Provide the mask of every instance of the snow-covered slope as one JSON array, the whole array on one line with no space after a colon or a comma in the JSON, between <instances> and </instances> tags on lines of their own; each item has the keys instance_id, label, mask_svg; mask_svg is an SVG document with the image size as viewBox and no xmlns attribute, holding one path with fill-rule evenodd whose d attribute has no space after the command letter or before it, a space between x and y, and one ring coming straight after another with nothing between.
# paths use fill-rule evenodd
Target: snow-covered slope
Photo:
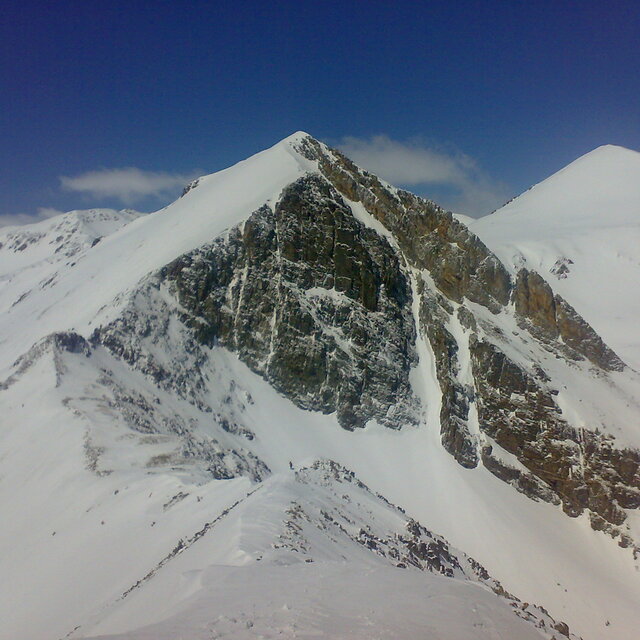
<instances>
[{"instance_id":1,"label":"snow-covered slope","mask_svg":"<svg viewBox=\"0 0 640 640\"><path fill-rule=\"evenodd\" d=\"M538 608L495 593L503 593L500 585L488 578L479 565L424 528L362 484L353 473L332 462L319 461L308 467L275 475L231 509L224 518L211 525L206 537L186 541L171 572L159 568L146 590L140 585L105 613L90 634L106 629L122 629L115 637L168 639L187 634L194 640L215 637L306 637L322 632L325 637L372 638L421 636L475 639L510 637L535 640L550 635L558 624ZM140 631L126 633L134 620ZM157 611L157 602L162 602L162 614Z\"/></svg>"},{"instance_id":2,"label":"snow-covered slope","mask_svg":"<svg viewBox=\"0 0 640 640\"><path fill-rule=\"evenodd\" d=\"M184 196L160 211L137 218L69 262L53 281L48 278L38 284L30 282L31 287L27 289L19 282L12 286L16 271L11 270L16 262L18 270L23 265L18 261L10 261L4 277L7 282L0 292L0 308L7 310L0 318L0 336L13 336L10 341L0 338L0 361L4 364L14 359L47 333L72 328L82 331L114 317L127 299L127 294L147 274L160 268L179 256L211 240L228 228L244 219L260 206L276 199L284 187L313 167L306 159L293 151L292 146L304 134L294 134L273 147L221 172L200 178L196 187L189 190ZM21 235L28 233L32 226L18 228ZM69 309L74 310L70 327ZM44 226L52 221L39 223Z\"/></svg>"},{"instance_id":3,"label":"snow-covered slope","mask_svg":"<svg viewBox=\"0 0 640 640\"><path fill-rule=\"evenodd\" d=\"M514 271L523 266L538 271L558 293L571 303L605 340L631 367L640 368L640 153L617 146L606 145L586 154L555 174L530 189L494 213L469 224L470 228Z\"/></svg>"},{"instance_id":4,"label":"snow-covered slope","mask_svg":"<svg viewBox=\"0 0 640 640\"><path fill-rule=\"evenodd\" d=\"M48 287L63 273L71 267L84 254L108 236L135 219L139 218L142 214L131 210L92 209L65 213L31 225L0 228L0 277L1 289L0 308L3 312L33 292Z\"/></svg>"},{"instance_id":5,"label":"snow-covered slope","mask_svg":"<svg viewBox=\"0 0 640 640\"><path fill-rule=\"evenodd\" d=\"M629 629L637 596L627 558L584 522L577 527L552 506L532 502L483 470L470 476L441 448L436 427L399 433L373 426L357 434L344 431L332 417L299 410L223 349L214 350L209 365L210 403L225 410L225 419L243 421L244 431L230 434L206 413L152 387L141 374L124 368L103 350L71 352L49 343L4 394L3 472L0 500L7 518L1 532L2 562L2 639L24 639L78 637L117 633L121 638L209 637L218 627L232 638L253 637L252 633L320 633L333 638L346 628L363 637L413 638L415 633L438 632L442 638L546 638L554 624L539 609L490 594L495 585L480 569L451 566L446 543L435 555L409 535L413 519L361 484L358 477L397 499L432 525L470 547L475 558L493 558L493 549L507 550L498 569L505 589L518 596L511 583L527 593L526 602L552 601L551 615L560 620L569 608L589 625L602 626L602 615L615 620L614 631ZM202 460L179 458L180 437L169 426L149 432L128 428L122 416L147 402L160 405L150 419L181 418L215 450L255 453L273 473L257 484L242 476L214 480L204 477ZM623 586L625 596L610 603L606 595ZM530 555L544 540L549 546L541 557ZM353 465L358 476L324 460ZM426 566L427 557L442 557L442 565ZM409 599L391 615L389 602L400 602ZM438 575L416 576L415 569L434 571ZM428 531L417 537L429 543ZM454 549L457 562L468 565ZM357 608L370 599L362 614ZM586 592L592 600L581 605Z\"/></svg>"},{"instance_id":6,"label":"snow-covered slope","mask_svg":"<svg viewBox=\"0 0 640 640\"><path fill-rule=\"evenodd\" d=\"M533 290L545 304L551 294L531 280L525 292L476 238L437 206L384 184L302 132L227 170L198 180L181 199L155 214L109 217L108 228L84 235L71 256L59 257L80 235L57 242L56 225L75 225L75 213L48 222L30 250L10 245L0 286L0 639L9 640L84 638L338 637L547 638L578 634L589 640L632 638L640 623L638 466L640 381L569 307L561 307L563 326L549 325ZM510 301L517 294L523 301L519 312Z\"/></svg>"}]
</instances>

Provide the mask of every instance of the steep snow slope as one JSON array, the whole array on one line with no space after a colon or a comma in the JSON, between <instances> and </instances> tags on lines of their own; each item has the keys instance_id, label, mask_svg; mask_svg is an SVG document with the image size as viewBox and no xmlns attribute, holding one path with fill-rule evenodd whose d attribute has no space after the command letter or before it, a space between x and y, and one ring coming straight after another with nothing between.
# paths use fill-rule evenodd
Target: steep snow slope
<instances>
[{"instance_id":1,"label":"steep snow slope","mask_svg":"<svg viewBox=\"0 0 640 640\"><path fill-rule=\"evenodd\" d=\"M610 616L618 633L633 621L634 594L624 555L587 527L578 527L585 540L575 539L575 529L558 510L530 502L484 471L471 478L440 447L435 428L398 434L377 426L352 435L339 427L333 417L300 411L224 350L212 352L211 375L217 378L211 392L250 427L249 436L225 434L207 414L185 406L169 394L155 394L139 373L123 370L101 348L91 354L65 352L50 344L5 393L6 426L0 503L8 517L1 533L2 561L2 638L61 638L77 627L71 638L116 632L136 639L136 628L175 617L168 628L199 637L203 630L195 625L231 627L231 637L244 637L242 624L281 625L286 629L331 634L351 626L362 635L367 626L379 624L395 637L412 637L417 631L436 630L444 637L534 638L539 620L548 618L532 606L524 614L535 622L527 626L507 614L511 599L501 602L481 589L494 584L470 565L446 578L428 575L423 581L405 569L387 570L397 564L425 569L429 555L412 545L406 527L409 517L364 487L357 478L331 464L310 462L322 456L356 466L363 476L469 544L473 540L477 558L504 544L523 557L517 567L506 557L503 573L514 582L524 566L539 568L528 578L539 587L536 594L555 601L554 617L563 616L565 605L574 608L585 584L594 600L578 612L588 623L602 625L600 615ZM175 433L140 433L118 424L118 406L98 377L111 369L139 402L156 398L169 416L172 410L207 432L209 437L255 451L276 474L256 485L243 478L203 482L197 460L180 464L170 458L178 443ZM607 575L613 563L628 593L621 601L607 602L604 595L619 588ZM320 605L315 601L316 582L339 593L355 591L354 600L337 595ZM410 602L385 621L384 602L405 593ZM530 548L538 546L541 535L555 540L544 556L528 563ZM587 539L599 549L597 556L583 559L569 551L575 545L582 550ZM365 598L373 598L365 615L349 616L349 606L357 607ZM272 610L274 598L294 609L280 616ZM337 622L322 623L323 613L341 616ZM434 605L418 614L421 596ZM491 516L493 501L508 518ZM256 588L272 580L285 580L269 589ZM21 419L26 403L30 408L30 420ZM548 586L548 573L563 586ZM442 571L450 564L442 547ZM242 596L237 595L244 579L250 580ZM385 581L367 586L367 576ZM314 561L303 571L296 563ZM447 636L445 629L457 629L455 636ZM464 565L460 552L450 551ZM518 595L507 582L503 588Z\"/></svg>"},{"instance_id":2,"label":"steep snow slope","mask_svg":"<svg viewBox=\"0 0 640 640\"><path fill-rule=\"evenodd\" d=\"M6 312L0 316L0 504L4 518L0 533L0 638L30 640L115 634L121 638L229 635L238 638L264 633L338 635L346 629L367 638L369 625L379 625L380 637L410 637L431 632L447 639L549 637L553 632L539 610L491 592L494 578L521 600L543 606L585 638L627 640L639 626L640 579L634 551L590 526L588 514L570 519L557 503L532 500L483 466L464 468L443 448L441 430L443 390L432 345L421 329L421 313L429 295L452 309L447 324L459 362L451 369L471 399L475 392L470 349L470 328L463 326L464 310L478 320L477 335L500 346L523 369L539 362L549 375L535 393L552 392L569 424L609 431L625 444L637 445L640 434L631 427L635 379L625 370L604 371L588 361L568 358L518 327L510 310L491 311L480 304L444 300L428 271L401 264L396 275L410 280L411 305L402 310L416 327L415 357L405 372L422 410L420 423L385 429L374 420L353 432L341 427L336 414L304 410L282 395L235 354L215 343L197 341L195 332L205 321L181 305L167 276L171 260L198 249L181 267L193 279L195 300L212 278L211 263L224 272L239 249L231 239L249 236L247 218L267 202L275 210L285 186L312 171L307 190L316 200L305 203L309 226L334 206L379 233L399 255L398 239L360 202L320 197L318 164L298 150L305 134L298 134L226 171L202 178L184 197L161 211L133 220L62 264L51 283L35 277L26 291L11 284L20 265L11 268L0 293ZM490 577L460 572L451 577L392 566L390 550L407 531L411 517L452 544L485 565ZM319 345L322 332L336 336L342 351L354 351L354 341L342 338L348 324L362 317L364 305L338 289L335 285L291 288L319 320L320 334L302 334L308 346ZM249 295L245 267L233 275L219 305L239 328L245 319L233 302ZM278 243L275 270L256 283L257 295L294 265L291 247ZM371 488L315 473L317 459L342 464ZM332 245L340 250L371 237L353 227L337 227ZM263 329L272 333L298 333L306 327L280 324L274 311ZM475 404L468 418L474 444L486 444ZM394 264L378 243L356 246L355 264L373 252ZM518 459L493 442L493 453L517 470L526 470ZM347 606L362 607L369 599L378 610L353 617ZM212 241L223 247L221 264L209 262ZM637 511L628 509L630 531L638 533ZM563 446L579 457L584 451L569 439ZM527 626L509 608L535 617ZM394 289L396 280L384 279L380 289ZM308 245L302 250L314 257L317 247Z\"/></svg>"},{"instance_id":3,"label":"steep snow slope","mask_svg":"<svg viewBox=\"0 0 640 640\"><path fill-rule=\"evenodd\" d=\"M0 290L0 308L7 310L0 318L0 351L0 361L3 365L12 361L47 333L72 328L81 331L113 318L126 301L128 292L147 274L163 266L180 255L214 238L230 226L239 222L260 206L276 199L285 186L315 166L293 151L292 144L306 135L298 132L273 147L221 172L200 178L196 186L168 207L133 221L69 262L53 281L46 280L25 290L21 283L17 291L11 284L15 272L10 271L3 276L9 283ZM70 319L69 309L74 310Z\"/></svg>"},{"instance_id":4,"label":"steep snow slope","mask_svg":"<svg viewBox=\"0 0 640 640\"><path fill-rule=\"evenodd\" d=\"M620 356L631 366L640 370L640 214L640 153L608 144L590 152L524 193L494 213L469 224L470 228L515 272L522 266L538 271L560 295L570 302Z\"/></svg>"}]
</instances>

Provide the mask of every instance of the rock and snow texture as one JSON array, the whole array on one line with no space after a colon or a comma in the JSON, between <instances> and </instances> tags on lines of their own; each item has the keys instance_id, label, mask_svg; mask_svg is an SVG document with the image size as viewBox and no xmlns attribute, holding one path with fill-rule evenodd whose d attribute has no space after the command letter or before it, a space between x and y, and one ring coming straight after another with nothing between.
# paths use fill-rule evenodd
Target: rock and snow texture
<instances>
[{"instance_id":1,"label":"rock and snow texture","mask_svg":"<svg viewBox=\"0 0 640 640\"><path fill-rule=\"evenodd\" d=\"M510 269L516 270L523 266L535 270L589 322L606 342L631 366L640 370L640 228L640 153L617 146L608 145L600 147L576 160L565 168L533 187L494 213L471 223L470 228L493 250Z\"/></svg>"},{"instance_id":2,"label":"rock and snow texture","mask_svg":"<svg viewBox=\"0 0 640 640\"><path fill-rule=\"evenodd\" d=\"M294 151L286 140L274 147L219 173L200 178L198 185L171 205L151 215L143 216L122 227L69 263L54 281L30 282L30 288L14 285L14 272L2 276L9 282L2 292L4 314L0 317L0 336L12 335L12 341L4 340L0 345L0 355L3 368L28 349L38 339L51 332L69 329L71 323L78 331L85 332L115 317L142 278L180 256L213 239L266 203L276 200L283 188L312 168L312 164ZM19 231L23 234L31 227L20 227Z\"/></svg>"},{"instance_id":3,"label":"rock and snow texture","mask_svg":"<svg viewBox=\"0 0 640 640\"><path fill-rule=\"evenodd\" d=\"M351 472L332 462L319 461L306 468L273 476L231 509L201 540L186 540L171 572L159 568L147 588L137 587L105 613L90 632L100 637L103 629L122 629L109 638L168 639L185 635L194 640L215 637L308 637L312 636L362 638L436 637L480 639L501 637L548 638L564 627L539 608L506 595L500 584L488 577L484 568L424 528L361 483ZM162 621L157 622L156 602L163 601ZM134 619L140 628L132 634L125 631Z\"/></svg>"},{"instance_id":4,"label":"rock and snow texture","mask_svg":"<svg viewBox=\"0 0 640 640\"><path fill-rule=\"evenodd\" d=\"M638 428L640 381L578 313L588 316L566 290L560 298L527 262L525 272L501 261L461 223L435 205L384 183L301 132L240 164L194 182L179 201L153 214L76 212L19 230L22 240L1 238L0 318L0 564L0 639L74 638L351 637L540 638L629 639L640 625Z\"/></svg>"},{"instance_id":5,"label":"rock and snow texture","mask_svg":"<svg viewBox=\"0 0 640 640\"><path fill-rule=\"evenodd\" d=\"M143 214L130 210L93 209L82 211L72 211L31 225L0 228L0 282L2 286L2 311L5 311L22 299L36 291L44 289L52 285L60 275L74 266L75 262L89 250L119 229Z\"/></svg>"}]
</instances>

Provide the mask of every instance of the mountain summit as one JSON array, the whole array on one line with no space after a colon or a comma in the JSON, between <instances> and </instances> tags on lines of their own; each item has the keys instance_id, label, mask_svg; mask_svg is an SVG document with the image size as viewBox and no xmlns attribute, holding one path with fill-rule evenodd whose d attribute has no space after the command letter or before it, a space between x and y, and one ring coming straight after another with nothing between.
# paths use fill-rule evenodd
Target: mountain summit
<instances>
[{"instance_id":1,"label":"mountain summit","mask_svg":"<svg viewBox=\"0 0 640 640\"><path fill-rule=\"evenodd\" d=\"M640 371L640 333L637 319L640 315L640 296L634 294L640 281L640 262L637 255L640 242L640 153L614 145L605 145L584 155L563 169L527 191L493 214L473 222L470 227L501 259L514 272L524 266L538 271L556 291L566 298L614 349L633 367Z\"/></svg>"},{"instance_id":2,"label":"mountain summit","mask_svg":"<svg viewBox=\"0 0 640 640\"><path fill-rule=\"evenodd\" d=\"M0 294L1 505L6 516L0 535L3 563L2 638L192 638L314 635L411 638L429 633L450 638L630 638L640 623L638 508L640 504L640 377L597 332L570 295L556 293L554 281L526 260L510 261L435 203L390 186L307 134L300 132L227 170L193 181L179 200L152 215L132 216L66 255L52 234L71 214L49 220L43 228L0 233L3 279Z\"/></svg>"}]
</instances>

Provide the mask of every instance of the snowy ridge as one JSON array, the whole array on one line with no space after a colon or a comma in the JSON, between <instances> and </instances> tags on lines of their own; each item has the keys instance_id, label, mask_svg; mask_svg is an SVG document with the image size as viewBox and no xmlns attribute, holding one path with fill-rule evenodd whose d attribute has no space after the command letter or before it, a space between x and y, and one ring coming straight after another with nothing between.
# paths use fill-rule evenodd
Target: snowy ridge
<instances>
[{"instance_id":1,"label":"snowy ridge","mask_svg":"<svg viewBox=\"0 0 640 640\"><path fill-rule=\"evenodd\" d=\"M344 582L336 579L345 563L355 563L371 578L388 574L388 567L398 567L411 574L416 570L430 574L418 589L459 590L469 599L469 610L455 624L448 615L431 617L430 626L442 633L456 624L458 637L491 638L496 628L527 638L550 638L556 630L565 628L540 609L510 596L478 563L457 551L361 483L353 473L331 461L318 461L307 467L273 477L224 512L189 540L181 541L172 552L172 561L181 564L180 572L201 588L174 605L176 614L166 610L164 621L145 630L143 621L153 600L177 589L168 585L177 574L162 575L162 560L149 590L140 591L141 581L122 596L129 599L112 610L108 624L103 620L91 629L92 636L134 614L143 629L121 637L138 638L154 633L156 638L170 638L174 627L196 639L218 632L240 637L258 637L262 634L301 634L318 632L317 616L340 609L337 596L347 586L363 593L363 585L353 576ZM364 637L382 632L409 637L412 628L420 628L416 620L399 611L390 619L379 611L387 590L380 585L369 589L370 600L366 615L323 625L323 633ZM254 605L231 615L228 603L207 615L205 624L185 621L189 617L203 620L199 606L206 590L208 602L220 602L219 584L207 577L224 571L226 582L233 579L236 572L251 574L260 585L272 575L276 593L257 590L246 600ZM307 605L273 607L268 601L274 598L295 598L294 592L278 593L277 585L283 582L282 572L295 581L300 570L312 574L335 593L314 610ZM484 588L499 595L502 601L492 602ZM479 612L478 603L490 611ZM403 591L407 587L394 580Z\"/></svg>"},{"instance_id":2,"label":"snowy ridge","mask_svg":"<svg viewBox=\"0 0 640 640\"><path fill-rule=\"evenodd\" d=\"M10 286L4 286L0 292L0 308L7 310L0 319L0 335L10 335L12 327L21 326L22 332L18 339L0 342L0 356L3 363L11 362L38 340L49 333L69 329L69 310L73 309L72 327L85 334L98 324L113 318L126 302L128 294L143 277L161 268L172 260L214 238L230 227L240 222L261 206L277 199L284 186L315 168L314 164L293 150L293 146L306 135L300 132L228 169L199 179L198 186L167 207L155 213L140 217L113 233L66 267L53 281L40 284L37 296L29 296L29 290L21 284L19 294ZM20 228L21 235L30 233L35 224ZM4 277L11 281L11 272ZM36 289L35 282L29 285Z\"/></svg>"},{"instance_id":3,"label":"snowy ridge","mask_svg":"<svg viewBox=\"0 0 640 640\"><path fill-rule=\"evenodd\" d=\"M0 229L0 310L5 311L17 304L31 293L52 286L61 275L82 258L84 254L105 238L142 215L132 210L91 209L84 211L72 211L34 224Z\"/></svg>"}]
</instances>

